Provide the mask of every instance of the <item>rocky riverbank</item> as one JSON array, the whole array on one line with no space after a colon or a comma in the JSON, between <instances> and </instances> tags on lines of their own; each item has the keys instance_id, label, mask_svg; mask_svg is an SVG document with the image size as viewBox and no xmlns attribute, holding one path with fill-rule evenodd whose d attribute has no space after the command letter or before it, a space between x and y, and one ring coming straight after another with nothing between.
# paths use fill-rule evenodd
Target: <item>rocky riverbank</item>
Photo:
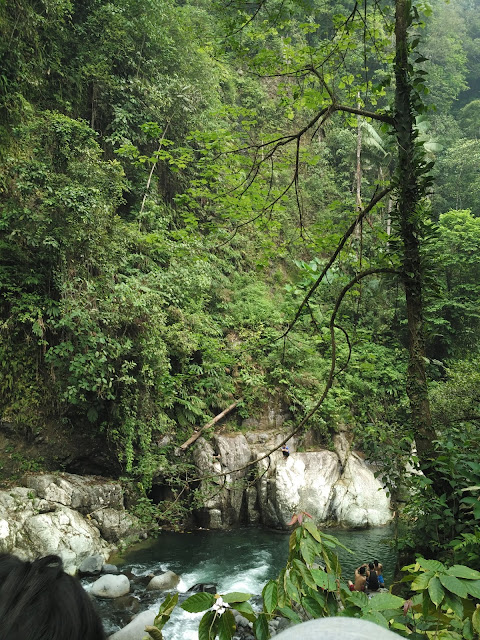
<instances>
[{"instance_id":1,"label":"rocky riverbank","mask_svg":"<svg viewBox=\"0 0 480 640\"><path fill-rule=\"evenodd\" d=\"M24 559L30 559L49 554L58 554L63 560L66 571L74 574L84 559L93 555L100 555L105 561L118 544L137 537L143 533L139 521L125 510L123 490L120 483L91 476L80 476L69 474L40 474L26 476L22 486L0 491L0 551L13 553Z\"/></svg>"}]
</instances>

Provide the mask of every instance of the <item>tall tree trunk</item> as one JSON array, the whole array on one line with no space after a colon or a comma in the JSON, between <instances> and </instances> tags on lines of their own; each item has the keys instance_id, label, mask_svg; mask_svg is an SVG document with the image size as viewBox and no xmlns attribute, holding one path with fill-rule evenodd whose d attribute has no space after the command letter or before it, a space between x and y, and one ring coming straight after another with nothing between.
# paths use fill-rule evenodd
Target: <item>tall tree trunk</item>
<instances>
[{"instance_id":1,"label":"tall tree trunk","mask_svg":"<svg viewBox=\"0 0 480 640\"><path fill-rule=\"evenodd\" d=\"M415 441L421 468L427 472L431 467L434 456L433 441L437 438L432 424L425 369L425 344L423 330L422 275L420 255L420 230L418 222L418 209L423 193L418 170L420 165L415 144L414 116L412 101L413 90L408 57L409 48L410 0L396 0L396 20L395 24L396 46L395 71L396 84L395 97L395 124L398 147L398 177L396 211L400 226L400 232L403 244L403 276L407 307L409 360L407 376L407 393L410 401L412 421L415 429Z\"/></svg>"}]
</instances>

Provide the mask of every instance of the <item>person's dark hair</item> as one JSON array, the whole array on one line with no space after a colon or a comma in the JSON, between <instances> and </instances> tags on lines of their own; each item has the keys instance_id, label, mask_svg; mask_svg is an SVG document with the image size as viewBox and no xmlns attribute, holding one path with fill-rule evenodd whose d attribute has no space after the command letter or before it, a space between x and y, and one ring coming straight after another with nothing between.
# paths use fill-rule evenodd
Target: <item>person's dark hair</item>
<instances>
[{"instance_id":1,"label":"person's dark hair","mask_svg":"<svg viewBox=\"0 0 480 640\"><path fill-rule=\"evenodd\" d=\"M0 554L0 640L105 640L106 636L100 619L90 599L78 580L63 571L62 560L58 556L50 555L31 562L25 562L10 554Z\"/></svg>"},{"instance_id":2,"label":"person's dark hair","mask_svg":"<svg viewBox=\"0 0 480 640\"><path fill-rule=\"evenodd\" d=\"M370 562L369 565L368 564L370 570L373 570L374 568L374 563L372 562Z\"/></svg>"},{"instance_id":3,"label":"person's dark hair","mask_svg":"<svg viewBox=\"0 0 480 640\"><path fill-rule=\"evenodd\" d=\"M376 568L378 566L379 562L378 560L374 560L373 562Z\"/></svg>"},{"instance_id":4,"label":"person's dark hair","mask_svg":"<svg viewBox=\"0 0 480 640\"><path fill-rule=\"evenodd\" d=\"M366 571L366 567L365 566L361 566L360 568L359 566L359 574L361 575L365 575Z\"/></svg>"}]
</instances>

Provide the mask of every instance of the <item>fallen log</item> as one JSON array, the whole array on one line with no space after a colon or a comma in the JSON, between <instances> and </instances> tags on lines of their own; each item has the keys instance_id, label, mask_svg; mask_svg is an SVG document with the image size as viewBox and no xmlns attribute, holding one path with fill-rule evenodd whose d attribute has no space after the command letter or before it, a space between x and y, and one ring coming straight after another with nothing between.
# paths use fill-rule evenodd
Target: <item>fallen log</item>
<instances>
[{"instance_id":1,"label":"fallen log","mask_svg":"<svg viewBox=\"0 0 480 640\"><path fill-rule=\"evenodd\" d=\"M241 400L237 400L206 424L198 431L193 434L189 439L180 446L180 450L185 450L190 445L198 439L202 433L204 431L214 425L218 422L238 405Z\"/></svg>"}]
</instances>

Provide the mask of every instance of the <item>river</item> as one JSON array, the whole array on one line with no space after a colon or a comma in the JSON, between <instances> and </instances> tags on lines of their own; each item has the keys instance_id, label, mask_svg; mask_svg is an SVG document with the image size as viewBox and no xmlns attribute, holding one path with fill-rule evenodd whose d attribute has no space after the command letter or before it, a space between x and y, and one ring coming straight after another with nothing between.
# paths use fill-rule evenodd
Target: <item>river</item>
<instances>
[{"instance_id":1,"label":"river","mask_svg":"<svg viewBox=\"0 0 480 640\"><path fill-rule=\"evenodd\" d=\"M182 578L177 590L184 592L197 583L212 583L217 585L217 592L237 591L260 594L264 584L270 579L277 577L279 571L287 561L289 533L253 528L245 528L229 531L197 531L183 534L162 532L157 538L135 546L117 558L116 563L122 571L130 571L136 575L158 574L170 569ZM395 552L388 544L394 534L391 527L360 530L329 529L328 533L335 535L343 544L353 550L352 554L339 549L339 555L345 577L353 577L354 569L364 562L377 558L382 561L387 587L393 579L396 559ZM164 628L164 640L196 640L199 614L188 614L180 610ZM119 624L109 610L108 603L101 603L101 613L107 633L111 633L119 629ZM163 594L157 601L163 600Z\"/></svg>"}]
</instances>

